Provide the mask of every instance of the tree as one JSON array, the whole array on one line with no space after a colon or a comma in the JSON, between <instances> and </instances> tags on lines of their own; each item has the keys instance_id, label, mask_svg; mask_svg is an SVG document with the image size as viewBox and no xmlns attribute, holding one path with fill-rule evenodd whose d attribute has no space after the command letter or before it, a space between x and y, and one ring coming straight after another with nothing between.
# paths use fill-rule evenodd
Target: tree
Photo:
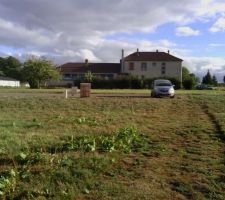
<instances>
[{"instance_id":1,"label":"tree","mask_svg":"<svg viewBox=\"0 0 225 200\"><path fill-rule=\"evenodd\" d=\"M23 70L22 71L24 80L28 82L29 83L31 88L40 88L40 84L44 83L46 81L51 79L56 80L60 78L59 72L56 70L54 65L51 61L44 59L36 58L32 58L25 61Z\"/></svg>"},{"instance_id":2,"label":"tree","mask_svg":"<svg viewBox=\"0 0 225 200\"><path fill-rule=\"evenodd\" d=\"M187 79L189 79L189 75L190 73L188 69L188 68L183 66L182 69L182 77L183 81Z\"/></svg>"},{"instance_id":3,"label":"tree","mask_svg":"<svg viewBox=\"0 0 225 200\"><path fill-rule=\"evenodd\" d=\"M204 77L203 76L202 83L205 84L212 85L213 83L212 77L209 71L209 69L207 73Z\"/></svg>"},{"instance_id":4,"label":"tree","mask_svg":"<svg viewBox=\"0 0 225 200\"><path fill-rule=\"evenodd\" d=\"M21 75L22 65L19 60L11 56L4 58L0 58L0 73L2 76L6 76L20 80L21 80L22 76Z\"/></svg>"},{"instance_id":5,"label":"tree","mask_svg":"<svg viewBox=\"0 0 225 200\"><path fill-rule=\"evenodd\" d=\"M182 84L185 89L192 89L199 81L198 77L196 77L196 75L192 73L189 72L188 68L184 67L182 67Z\"/></svg>"},{"instance_id":6,"label":"tree","mask_svg":"<svg viewBox=\"0 0 225 200\"><path fill-rule=\"evenodd\" d=\"M90 83L92 82L94 78L94 74L92 73L90 72L92 71L88 71L85 75L85 81L86 81Z\"/></svg>"},{"instance_id":7,"label":"tree","mask_svg":"<svg viewBox=\"0 0 225 200\"><path fill-rule=\"evenodd\" d=\"M225 75L223 78L223 82L225 83Z\"/></svg>"},{"instance_id":8,"label":"tree","mask_svg":"<svg viewBox=\"0 0 225 200\"><path fill-rule=\"evenodd\" d=\"M215 75L213 75L212 79L212 83L215 87L216 85L217 87L218 83L217 79Z\"/></svg>"}]
</instances>

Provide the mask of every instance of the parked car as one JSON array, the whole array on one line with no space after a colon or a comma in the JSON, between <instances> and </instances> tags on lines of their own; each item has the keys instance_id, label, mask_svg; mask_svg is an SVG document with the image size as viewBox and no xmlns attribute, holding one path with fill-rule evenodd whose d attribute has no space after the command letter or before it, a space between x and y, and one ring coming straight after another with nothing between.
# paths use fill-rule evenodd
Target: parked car
<instances>
[{"instance_id":1,"label":"parked car","mask_svg":"<svg viewBox=\"0 0 225 200\"><path fill-rule=\"evenodd\" d=\"M199 90L212 90L213 88L212 87L205 84L200 84L195 87L195 88Z\"/></svg>"},{"instance_id":2,"label":"parked car","mask_svg":"<svg viewBox=\"0 0 225 200\"><path fill-rule=\"evenodd\" d=\"M156 81L155 79L152 86L151 97L162 97L166 96L167 97L174 98L175 94L174 85L172 85L172 84L169 80L163 79L157 79Z\"/></svg>"}]
</instances>

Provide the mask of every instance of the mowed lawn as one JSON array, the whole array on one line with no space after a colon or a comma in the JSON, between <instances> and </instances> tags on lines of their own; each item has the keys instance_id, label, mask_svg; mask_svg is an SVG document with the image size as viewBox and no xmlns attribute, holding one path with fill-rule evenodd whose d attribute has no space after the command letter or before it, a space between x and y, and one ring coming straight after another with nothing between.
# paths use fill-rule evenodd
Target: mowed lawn
<instances>
[{"instance_id":1,"label":"mowed lawn","mask_svg":"<svg viewBox=\"0 0 225 200\"><path fill-rule=\"evenodd\" d=\"M225 92L208 91L203 93L181 93L175 99L159 98L127 98L123 97L103 98L98 97L65 99L61 97L1 97L0 105L0 199L129 199L225 199Z\"/></svg>"}]
</instances>

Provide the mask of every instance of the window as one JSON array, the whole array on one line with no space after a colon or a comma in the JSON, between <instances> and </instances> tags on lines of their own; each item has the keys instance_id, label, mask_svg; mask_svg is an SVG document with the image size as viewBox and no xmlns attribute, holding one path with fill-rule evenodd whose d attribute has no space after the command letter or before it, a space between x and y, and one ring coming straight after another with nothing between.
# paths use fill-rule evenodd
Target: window
<instances>
[{"instance_id":1,"label":"window","mask_svg":"<svg viewBox=\"0 0 225 200\"><path fill-rule=\"evenodd\" d=\"M147 71L147 63L143 63L145 62L141 63L141 71Z\"/></svg>"},{"instance_id":2,"label":"window","mask_svg":"<svg viewBox=\"0 0 225 200\"><path fill-rule=\"evenodd\" d=\"M152 65L155 66L158 64L155 62L154 61Z\"/></svg>"},{"instance_id":3,"label":"window","mask_svg":"<svg viewBox=\"0 0 225 200\"><path fill-rule=\"evenodd\" d=\"M161 69L161 74L164 75L166 74L166 66L162 66Z\"/></svg>"},{"instance_id":4,"label":"window","mask_svg":"<svg viewBox=\"0 0 225 200\"><path fill-rule=\"evenodd\" d=\"M166 73L166 63L162 63L161 66L161 75L165 75Z\"/></svg>"},{"instance_id":5,"label":"window","mask_svg":"<svg viewBox=\"0 0 225 200\"><path fill-rule=\"evenodd\" d=\"M71 79L71 74L64 74L64 79L67 80Z\"/></svg>"},{"instance_id":6,"label":"window","mask_svg":"<svg viewBox=\"0 0 225 200\"><path fill-rule=\"evenodd\" d=\"M72 74L72 78L73 80L77 79L77 74Z\"/></svg>"},{"instance_id":7,"label":"window","mask_svg":"<svg viewBox=\"0 0 225 200\"><path fill-rule=\"evenodd\" d=\"M129 70L134 70L134 63L132 62L130 63L129 64Z\"/></svg>"}]
</instances>

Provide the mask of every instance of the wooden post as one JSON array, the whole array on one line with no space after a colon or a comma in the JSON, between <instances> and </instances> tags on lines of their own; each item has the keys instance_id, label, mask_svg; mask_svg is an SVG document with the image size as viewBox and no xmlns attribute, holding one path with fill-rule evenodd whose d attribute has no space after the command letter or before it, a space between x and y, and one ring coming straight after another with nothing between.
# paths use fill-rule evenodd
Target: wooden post
<instances>
[{"instance_id":1,"label":"wooden post","mask_svg":"<svg viewBox=\"0 0 225 200\"><path fill-rule=\"evenodd\" d=\"M67 100L68 96L68 92L66 88L65 93L65 97Z\"/></svg>"}]
</instances>

